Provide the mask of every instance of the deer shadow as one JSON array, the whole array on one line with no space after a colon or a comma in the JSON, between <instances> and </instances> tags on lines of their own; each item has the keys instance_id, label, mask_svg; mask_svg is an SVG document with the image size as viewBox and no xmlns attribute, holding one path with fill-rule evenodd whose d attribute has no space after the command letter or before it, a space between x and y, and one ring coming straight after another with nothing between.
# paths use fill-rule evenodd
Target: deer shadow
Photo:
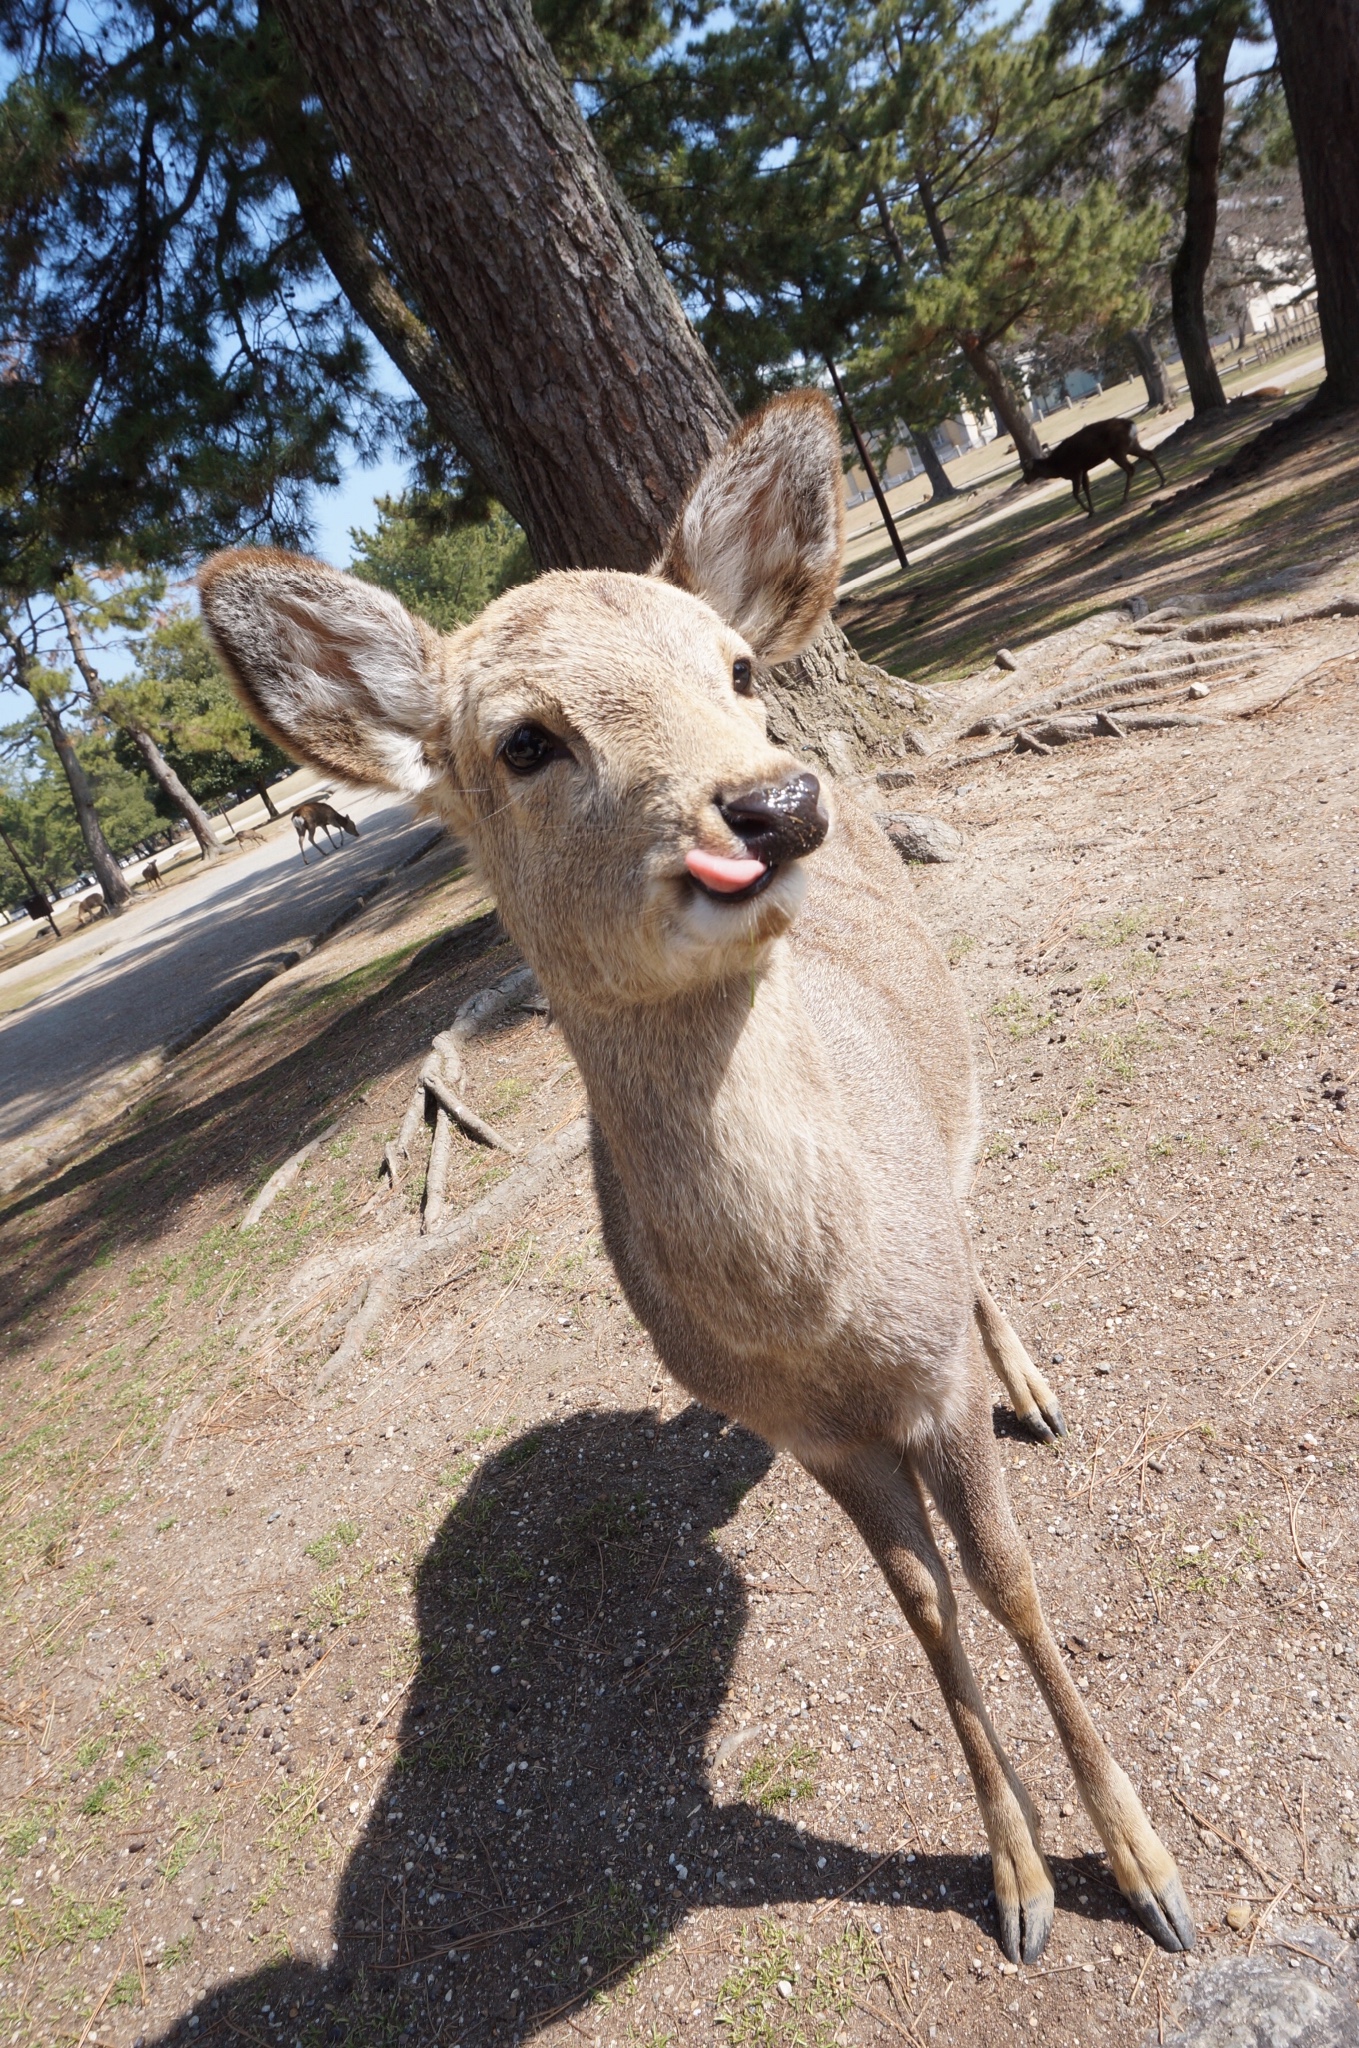
<instances>
[{"instance_id":1,"label":"deer shadow","mask_svg":"<svg viewBox=\"0 0 1359 2048\"><path fill-rule=\"evenodd\" d=\"M693 1405L662 1426L651 1411L581 1414L521 1436L488 1461L441 1526L418 1571L419 1667L404 1697L396 1755L335 1890L332 1957L322 1965L289 1960L209 1989L160 2041L273 2040L349 2043L510 2043L527 2039L645 1961L693 1912L715 1905L759 1910L853 1894L863 1902L895 1892L922 1910L963 1912L993 1934L989 1860L983 1855L889 1855L799 1827L795 1800L768 1807L731 1784L759 1756L767 1726L719 1771L709 1771L704 1745L725 1698L748 1604L742 1579L712 1539L773 1462L764 1442ZM882 1736L916 1752L932 1738L908 1728ZM331 1795L330 1818L343 1816L360 1779ZM720 1773L730 1789L720 1801L709 1784Z\"/></svg>"}]
</instances>

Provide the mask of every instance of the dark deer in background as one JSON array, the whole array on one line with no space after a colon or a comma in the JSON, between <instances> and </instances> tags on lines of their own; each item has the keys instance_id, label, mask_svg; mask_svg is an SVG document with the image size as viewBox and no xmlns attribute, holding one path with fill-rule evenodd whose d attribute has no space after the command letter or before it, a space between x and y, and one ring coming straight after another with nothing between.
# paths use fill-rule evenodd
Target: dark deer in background
<instances>
[{"instance_id":1,"label":"dark deer in background","mask_svg":"<svg viewBox=\"0 0 1359 2048\"><path fill-rule=\"evenodd\" d=\"M157 861L153 859L142 868L142 881L161 889L164 885Z\"/></svg>"},{"instance_id":2,"label":"dark deer in background","mask_svg":"<svg viewBox=\"0 0 1359 2048\"><path fill-rule=\"evenodd\" d=\"M1025 483L1054 477L1071 480L1076 501L1093 516L1094 510L1089 481L1089 472L1107 460L1115 463L1125 472L1125 490L1120 504L1127 501L1137 463L1144 460L1152 465L1162 486L1166 480L1156 455L1141 445L1134 422L1116 418L1090 424L1058 444L1055 450L1036 461L1021 461Z\"/></svg>"},{"instance_id":3,"label":"dark deer in background","mask_svg":"<svg viewBox=\"0 0 1359 2048\"><path fill-rule=\"evenodd\" d=\"M297 806L292 815L304 864L308 864L305 841L308 837L315 848L317 829L324 828L332 850L337 850L331 827L347 832L357 839L360 835L355 823L324 801L310 801ZM344 845L341 837L339 848Z\"/></svg>"}]
</instances>

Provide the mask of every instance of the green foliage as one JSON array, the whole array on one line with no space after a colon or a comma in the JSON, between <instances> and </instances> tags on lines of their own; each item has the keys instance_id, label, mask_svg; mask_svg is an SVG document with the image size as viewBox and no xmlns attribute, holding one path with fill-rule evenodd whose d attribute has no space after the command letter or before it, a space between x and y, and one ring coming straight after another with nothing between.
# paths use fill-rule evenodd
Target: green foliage
<instances>
[{"instance_id":1,"label":"green foliage","mask_svg":"<svg viewBox=\"0 0 1359 2048\"><path fill-rule=\"evenodd\" d=\"M88 858L66 783L51 742L34 715L0 732L0 745L8 741L9 760L0 759L0 822L37 878L59 889L87 870ZM98 730L72 734L76 753L86 771L106 835L115 853L123 856L162 829L163 822L153 806L151 785L138 769L124 764L111 740ZM0 839L0 903L9 904L28 894L17 866Z\"/></svg>"},{"instance_id":2,"label":"green foliage","mask_svg":"<svg viewBox=\"0 0 1359 2048\"><path fill-rule=\"evenodd\" d=\"M112 716L131 716L152 735L175 770L203 804L217 803L229 795L271 780L292 766L289 757L252 723L215 659L196 613L170 612L139 641L137 674L127 683L111 687L106 694ZM139 758L130 739L120 733L114 743L118 757L130 763Z\"/></svg>"},{"instance_id":3,"label":"green foliage","mask_svg":"<svg viewBox=\"0 0 1359 2048\"><path fill-rule=\"evenodd\" d=\"M431 531L411 501L386 499L378 501L378 522L371 531L355 531L352 573L392 592L437 630L448 631L475 618L500 592L533 576L533 565L522 530L500 507L492 507L484 519L455 525L448 531Z\"/></svg>"},{"instance_id":4,"label":"green foliage","mask_svg":"<svg viewBox=\"0 0 1359 2048\"><path fill-rule=\"evenodd\" d=\"M309 486L336 482L340 448L391 422L392 410L371 387L359 330L298 220L262 130L270 98L293 61L278 25L233 0L166 18L149 0L57 16L31 8L5 10L8 84L0 100L0 296L5 312L5 376L0 382L0 571L9 589L42 589L71 559L177 560L231 535L304 539Z\"/></svg>"},{"instance_id":5,"label":"green foliage","mask_svg":"<svg viewBox=\"0 0 1359 2048\"><path fill-rule=\"evenodd\" d=\"M1091 358L1146 312L1139 275L1160 245L1163 217L1153 205L1128 206L1091 157L1105 108L1101 81L1056 39L971 0L919 0L905 11L893 0L740 0L711 33L672 48L600 92L592 118L631 198L651 222L665 261L740 406L808 374L829 354L845 357L866 429L889 444L905 425L922 431L990 392L997 349L1013 371L1056 336Z\"/></svg>"}]
</instances>

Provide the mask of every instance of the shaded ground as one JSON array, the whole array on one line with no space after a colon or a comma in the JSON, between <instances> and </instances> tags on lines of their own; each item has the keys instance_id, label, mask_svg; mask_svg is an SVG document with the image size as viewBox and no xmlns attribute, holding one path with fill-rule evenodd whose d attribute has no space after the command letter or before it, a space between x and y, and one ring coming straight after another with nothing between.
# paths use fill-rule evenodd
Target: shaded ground
<instances>
[{"instance_id":1,"label":"shaded ground","mask_svg":"<svg viewBox=\"0 0 1359 2048\"><path fill-rule=\"evenodd\" d=\"M235 1008L380 877L431 841L432 827L390 796L371 794L353 800L361 837L301 864L291 824L282 825L263 845L217 867L191 869L162 892L141 895L119 920L101 922L37 960L11 965L0 979L0 1185L30 1160L44 1130L62 1132L95 1098L104 1102L144 1077L147 1060Z\"/></svg>"},{"instance_id":2,"label":"shaded ground","mask_svg":"<svg viewBox=\"0 0 1359 2048\"><path fill-rule=\"evenodd\" d=\"M989 1114L972 1209L983 1270L1059 1386L1072 1434L1047 1450L1019 1441L998 1409L1008 1477L1051 1617L1093 1710L1178 1858L1204 1939L1189 1964L1156 1953L1125 1916L1028 1680L996 1626L964 1595L964 1631L998 1725L1039 1808L1059 1890L1045 1964L1015 1973L995 1949L981 1824L929 1675L851 1528L790 1462L679 1399L617 1295L579 1164L336 1367L364 1252L414 1242L420 1171L389 1196L375 1174L431 1035L515 959L470 879L421 867L179 1061L106 1148L0 1215L6 1305L0 1877L8 1903L0 2030L18 2045L179 2041L623 2044L1134 2043L1181 2026L1186 1976L1251 1948L1287 1968L1307 1923L1348 1935L1359 1915L1353 1527L1359 1408L1353 1076L1359 983L1353 619L1287 628L1207 705L1217 722L1035 755L961 760L942 709L909 804L952 820L965 842L957 865L913 870L922 910L950 953L974 1019ZM580 1114L578 1079L552 1026L524 1012L467 1048L473 1106L527 1144ZM340 1116L343 1127L248 1237L235 1228L250 1196L294 1148ZM459 1211L504 1182L514 1162L465 1145L449 1196ZM1004 678L960 684L953 725ZM1047 657L1023 648L1019 693Z\"/></svg>"},{"instance_id":3,"label":"shaded ground","mask_svg":"<svg viewBox=\"0 0 1359 2048\"><path fill-rule=\"evenodd\" d=\"M1096 518L1077 512L1068 494L1034 504L1031 511L956 555L945 554L841 604L837 615L863 656L921 683L941 682L965 673L1001 646L1013 647L1062 629L1097 606L1142 595L1155 604L1185 588L1216 590L1224 600L1285 570L1323 574L1354 547L1354 508L1359 486L1359 433L1352 422L1321 427L1250 487L1195 501L1177 497L1296 401L1234 407L1217 427L1158 448L1169 488L1161 493L1144 465L1127 505L1120 507L1123 474L1107 467L1092 479Z\"/></svg>"}]
</instances>

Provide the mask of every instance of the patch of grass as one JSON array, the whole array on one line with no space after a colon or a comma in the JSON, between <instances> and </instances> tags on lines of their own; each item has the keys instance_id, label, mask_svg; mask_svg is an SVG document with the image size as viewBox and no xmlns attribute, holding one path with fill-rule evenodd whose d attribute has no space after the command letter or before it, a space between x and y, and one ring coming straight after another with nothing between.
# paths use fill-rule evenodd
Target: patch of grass
<instances>
[{"instance_id":1,"label":"patch of grass","mask_svg":"<svg viewBox=\"0 0 1359 2048\"><path fill-rule=\"evenodd\" d=\"M365 1564L357 1576L343 1574L315 1588L311 1596L308 1617L313 1627L354 1627L367 1616L372 1602L361 1589L372 1568Z\"/></svg>"},{"instance_id":2,"label":"patch of grass","mask_svg":"<svg viewBox=\"0 0 1359 2048\"><path fill-rule=\"evenodd\" d=\"M335 1564L345 1548L352 1547L358 1540L360 1531L357 1524L347 1520L341 1520L327 1533L315 1539L305 1547L305 1554L321 1566L327 1569Z\"/></svg>"},{"instance_id":3,"label":"patch of grass","mask_svg":"<svg viewBox=\"0 0 1359 2048\"><path fill-rule=\"evenodd\" d=\"M93 1818L103 1814L108 1808L118 1789L119 1780L115 1777L111 1777L104 1780L91 1791L81 1804L80 1811L87 1817Z\"/></svg>"},{"instance_id":4,"label":"patch of grass","mask_svg":"<svg viewBox=\"0 0 1359 2048\"><path fill-rule=\"evenodd\" d=\"M796 1745L781 1754L770 1750L755 1758L743 1772L740 1781L740 1791L762 1808L768 1809L785 1802L816 1797L816 1782L810 1774L818 1760L818 1752L804 1745Z\"/></svg>"},{"instance_id":5,"label":"patch of grass","mask_svg":"<svg viewBox=\"0 0 1359 2048\"><path fill-rule=\"evenodd\" d=\"M1106 1034L1098 1041L1098 1058L1101 1066L1129 1084L1135 1078L1138 1060L1147 1046L1149 1035L1144 1026L1135 1026L1128 1030Z\"/></svg>"},{"instance_id":6,"label":"patch of grass","mask_svg":"<svg viewBox=\"0 0 1359 2048\"><path fill-rule=\"evenodd\" d=\"M58 1946L76 1946L85 1943L110 1939L121 1928L127 1904L122 1898L104 1901L83 1899L69 1892L54 1890L52 1911L44 1925L27 1944L43 1952Z\"/></svg>"},{"instance_id":7,"label":"patch of grass","mask_svg":"<svg viewBox=\"0 0 1359 2048\"><path fill-rule=\"evenodd\" d=\"M1010 1035L1018 1039L1027 1039L1050 1027L1055 1020L1052 1011L1042 1010L1032 996L1020 990L1012 990L992 1004L991 1014L1002 1021Z\"/></svg>"},{"instance_id":8,"label":"patch of grass","mask_svg":"<svg viewBox=\"0 0 1359 2048\"><path fill-rule=\"evenodd\" d=\"M496 1083L487 1096L487 1109L489 1116L508 1116L531 1094L531 1083L517 1076L503 1076Z\"/></svg>"},{"instance_id":9,"label":"patch of grass","mask_svg":"<svg viewBox=\"0 0 1359 2048\"><path fill-rule=\"evenodd\" d=\"M974 935L964 932L956 932L949 937L947 948L947 956L950 966L957 966L979 943Z\"/></svg>"},{"instance_id":10,"label":"patch of grass","mask_svg":"<svg viewBox=\"0 0 1359 2048\"><path fill-rule=\"evenodd\" d=\"M1153 914L1142 907L1133 907L1098 923L1077 927L1080 936L1106 948L1121 948L1146 930L1149 922L1153 921Z\"/></svg>"},{"instance_id":11,"label":"patch of grass","mask_svg":"<svg viewBox=\"0 0 1359 2048\"><path fill-rule=\"evenodd\" d=\"M1106 1152L1103 1157L1087 1174L1087 1183L1093 1186L1118 1177L1127 1171L1129 1161L1125 1154Z\"/></svg>"},{"instance_id":12,"label":"patch of grass","mask_svg":"<svg viewBox=\"0 0 1359 2048\"><path fill-rule=\"evenodd\" d=\"M873 1978L887 1975L880 1952L868 1932L853 1926L826 1949L806 1955L804 1938L769 1918L742 1929L738 1964L720 1986L717 1996L717 2023L733 2048L829 2048Z\"/></svg>"}]
</instances>

